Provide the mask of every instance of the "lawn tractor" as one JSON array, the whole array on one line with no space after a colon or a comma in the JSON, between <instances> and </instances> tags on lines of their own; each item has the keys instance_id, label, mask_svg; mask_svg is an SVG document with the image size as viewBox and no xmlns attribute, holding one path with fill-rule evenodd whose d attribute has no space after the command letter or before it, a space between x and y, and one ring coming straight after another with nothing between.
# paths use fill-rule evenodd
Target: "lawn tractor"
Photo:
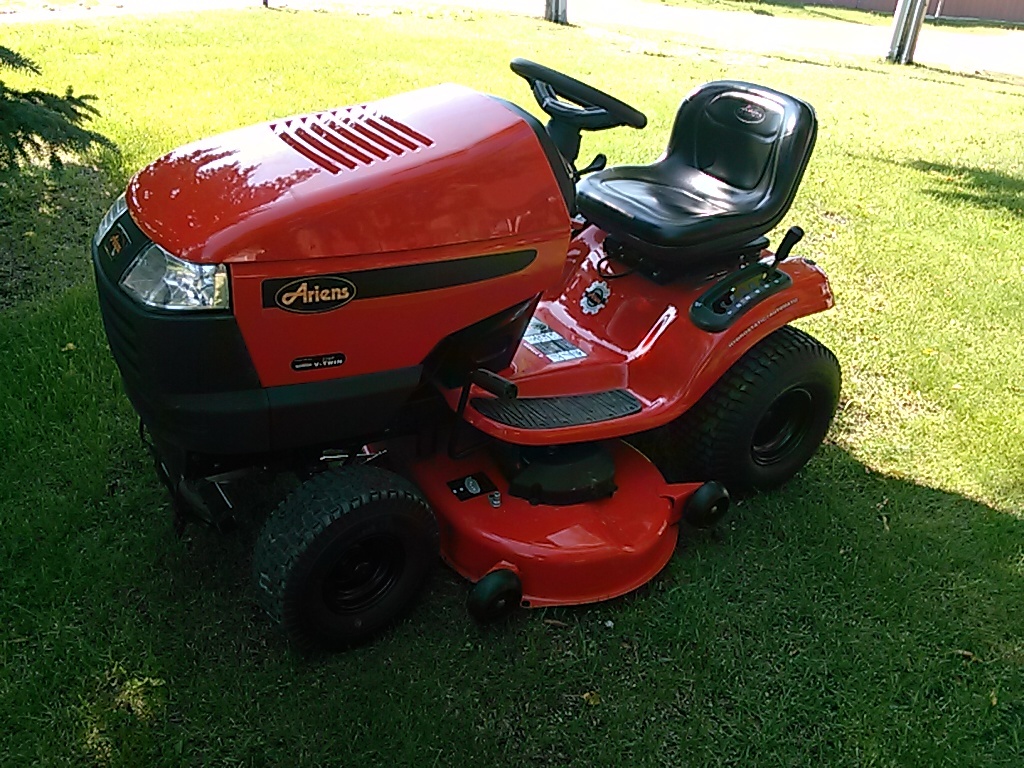
<instances>
[{"instance_id":1,"label":"lawn tractor","mask_svg":"<svg viewBox=\"0 0 1024 768\"><path fill-rule=\"evenodd\" d=\"M664 154L651 164L607 167L604 155L578 168L582 132L646 125L645 115L621 101L550 68L516 58L511 68L527 81L548 122L503 99L449 84L362 104L274 120L183 146L142 169L99 224L92 251L104 327L126 391L178 513L222 522L233 513L232 493L253 469L295 478L295 486L263 524L254 553L255 589L262 604L300 647L339 648L371 639L410 608L439 557L470 582L468 609L478 621L497 620L516 608L592 603L628 593L654 578L673 554L681 524L710 527L730 505L728 492L777 487L804 466L824 438L837 405L841 371L832 352L789 322L833 306L828 278L813 262L789 255L803 232L791 227L773 253L766 238L791 205L816 139L816 118L810 105L775 90L739 81L717 81L698 87L682 101ZM636 446L653 434L677 465L673 482Z\"/></svg>"}]
</instances>

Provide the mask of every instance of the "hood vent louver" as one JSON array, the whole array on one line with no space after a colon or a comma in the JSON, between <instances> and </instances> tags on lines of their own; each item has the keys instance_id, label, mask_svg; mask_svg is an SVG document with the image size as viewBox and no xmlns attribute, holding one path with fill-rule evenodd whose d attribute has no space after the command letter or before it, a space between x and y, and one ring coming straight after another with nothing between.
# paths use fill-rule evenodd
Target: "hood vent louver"
<instances>
[{"instance_id":1,"label":"hood vent louver","mask_svg":"<svg viewBox=\"0 0 1024 768\"><path fill-rule=\"evenodd\" d=\"M345 169L352 170L431 146L434 141L397 120L364 107L350 107L280 120L270 124L271 130L287 144L305 157L335 175Z\"/></svg>"}]
</instances>

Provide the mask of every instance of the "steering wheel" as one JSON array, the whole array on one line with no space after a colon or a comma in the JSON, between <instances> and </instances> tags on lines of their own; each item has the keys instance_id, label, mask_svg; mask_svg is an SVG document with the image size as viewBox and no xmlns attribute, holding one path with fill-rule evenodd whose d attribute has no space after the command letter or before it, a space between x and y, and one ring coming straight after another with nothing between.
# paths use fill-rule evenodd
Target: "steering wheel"
<instances>
[{"instance_id":1,"label":"steering wheel","mask_svg":"<svg viewBox=\"0 0 1024 768\"><path fill-rule=\"evenodd\" d=\"M516 58L511 63L511 70L527 80L540 107L554 120L564 122L578 129L596 131L623 125L640 129L646 127L647 119L644 114L627 104L601 91L557 71L524 59Z\"/></svg>"}]
</instances>

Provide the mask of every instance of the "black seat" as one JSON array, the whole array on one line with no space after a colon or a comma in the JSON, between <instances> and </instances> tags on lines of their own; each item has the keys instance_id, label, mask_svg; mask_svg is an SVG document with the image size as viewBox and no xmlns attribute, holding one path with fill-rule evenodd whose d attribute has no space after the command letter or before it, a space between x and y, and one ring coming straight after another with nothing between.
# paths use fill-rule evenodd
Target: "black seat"
<instances>
[{"instance_id":1,"label":"black seat","mask_svg":"<svg viewBox=\"0 0 1024 768\"><path fill-rule=\"evenodd\" d=\"M670 262L702 261L739 250L777 225L791 205L816 139L817 123L813 109L803 101L768 88L738 81L717 81L698 87L680 105L665 156L649 166L619 166L585 177L577 187L577 207L584 216L618 240L655 259Z\"/></svg>"}]
</instances>

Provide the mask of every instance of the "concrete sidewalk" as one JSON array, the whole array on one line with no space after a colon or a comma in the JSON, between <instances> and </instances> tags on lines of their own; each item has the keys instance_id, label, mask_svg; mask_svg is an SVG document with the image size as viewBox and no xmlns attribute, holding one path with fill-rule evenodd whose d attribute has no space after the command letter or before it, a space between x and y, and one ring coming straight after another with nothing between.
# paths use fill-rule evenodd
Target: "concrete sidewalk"
<instances>
[{"instance_id":1,"label":"concrete sidewalk","mask_svg":"<svg viewBox=\"0 0 1024 768\"><path fill-rule=\"evenodd\" d=\"M569 5L569 22L580 26L644 28L663 31L679 39L680 43L755 53L775 53L846 59L862 57L882 59L888 50L891 34L890 26L876 26L829 19L812 20L747 13L675 7L639 0L573 0ZM918 63L966 72L1000 73L1024 78L1024 30L989 29L961 31L927 26L922 30L915 59ZM0 12L0 23L74 20L120 14L176 13L231 8L260 8L261 0L91 0L90 5ZM366 12L381 12L386 9L448 6L502 11L537 17L543 13L543 0L345 0L339 3L321 0L270 0L272 9L344 9Z\"/></svg>"}]
</instances>

